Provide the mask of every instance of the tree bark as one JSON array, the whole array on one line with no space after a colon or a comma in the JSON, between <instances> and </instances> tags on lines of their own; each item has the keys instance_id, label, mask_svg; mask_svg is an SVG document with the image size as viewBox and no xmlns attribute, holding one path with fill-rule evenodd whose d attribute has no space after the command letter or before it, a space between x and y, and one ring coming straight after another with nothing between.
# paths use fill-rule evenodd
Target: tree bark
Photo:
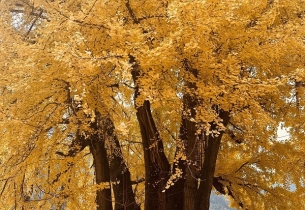
<instances>
[{"instance_id":1,"label":"tree bark","mask_svg":"<svg viewBox=\"0 0 305 210\"><path fill-rule=\"evenodd\" d=\"M164 153L163 144L155 125L150 111L150 105L149 101L145 101L143 106L137 108L137 117L139 122L143 145L144 153L146 175L145 176L145 209L148 210L166 210L166 193L162 192L165 188L166 183L169 176L170 166L166 157Z\"/></svg>"},{"instance_id":2,"label":"tree bark","mask_svg":"<svg viewBox=\"0 0 305 210\"><path fill-rule=\"evenodd\" d=\"M197 136L195 135L196 133L196 124L193 122L188 121L190 120L183 119L186 121L187 135L187 149L186 153L187 157L186 170L186 174L184 190L184 210L195 210L196 208L196 204L197 184L197 171L196 162L197 158L196 156L197 152L196 141Z\"/></svg>"},{"instance_id":3,"label":"tree bark","mask_svg":"<svg viewBox=\"0 0 305 210\"><path fill-rule=\"evenodd\" d=\"M115 201L115 210L141 210L135 199L135 195L133 191L130 172L124 160L120 145L117 137L114 131L114 125L112 121L109 117L103 117L101 124L105 139L109 144L107 148L109 150L110 174Z\"/></svg>"},{"instance_id":4,"label":"tree bark","mask_svg":"<svg viewBox=\"0 0 305 210\"><path fill-rule=\"evenodd\" d=\"M146 99L140 107L135 104L137 112L136 113L140 129L142 140L144 153L145 175L145 210L166 210L167 202L166 193L162 192L165 188L166 183L169 177L170 170L170 166L168 161L164 153L163 143L155 124L151 113L150 104ZM140 95L139 89L137 85L138 79L140 75L140 67L133 56L130 56L130 63L133 63L132 76L136 87L135 90L135 96L134 101L136 102L137 97Z\"/></svg>"},{"instance_id":5,"label":"tree bark","mask_svg":"<svg viewBox=\"0 0 305 210\"><path fill-rule=\"evenodd\" d=\"M187 160L185 166L185 172L184 197L184 210L195 210L196 208L197 181L198 177L198 168L197 164L198 156L198 144L199 138L197 132L197 123L195 122L196 116L196 107L198 103L198 100L196 96L196 92L197 88L195 80L198 76L198 71L190 66L188 60L184 58L183 63L183 67L185 71L188 76L185 85L185 89L183 98L183 102L182 123L183 129L180 129L180 132L183 131L183 133L180 133L181 139L185 146L186 150L186 156Z\"/></svg>"},{"instance_id":6,"label":"tree bark","mask_svg":"<svg viewBox=\"0 0 305 210\"><path fill-rule=\"evenodd\" d=\"M97 111L96 113L96 118L95 122L91 126L94 130L93 134L91 135L89 141L90 141L89 148L90 146L90 151L93 157L93 163L95 168L95 172L96 184L100 184L102 183L109 184L109 188L105 189L97 190L96 194L96 198L97 210L112 210L111 190L110 187L110 170L107 156L107 152L105 148L105 141L102 137L101 133L99 131L99 127L98 125L101 120L100 115Z\"/></svg>"},{"instance_id":7,"label":"tree bark","mask_svg":"<svg viewBox=\"0 0 305 210\"><path fill-rule=\"evenodd\" d=\"M175 157L179 156L173 166L172 174L175 174L176 170L181 170L182 174L182 177L178 178L175 182L173 186L171 186L167 191L166 189L167 203L167 209L183 210L184 206L184 195L185 175L185 171L186 161L181 159L180 154L184 154L184 150L182 142L177 142L176 148ZM186 129L184 122L183 120L180 127L180 133L178 141L181 141L181 139L185 139Z\"/></svg>"},{"instance_id":8,"label":"tree bark","mask_svg":"<svg viewBox=\"0 0 305 210\"><path fill-rule=\"evenodd\" d=\"M129 170L125 163L122 153L120 145L114 130L115 130L112 120L107 116L103 116L95 109L95 121L89 125L93 131L87 134L87 138L81 134L79 130L77 131L75 139L72 144L68 154L64 154L61 152L57 152L58 155L65 156L69 156L73 157L87 146L88 146L93 157L95 173L96 184L105 183L110 185L110 181L111 179L115 203L114 210L141 210L135 199L135 195L132 188L132 184ZM98 210L112 210L111 188L107 189L103 189L96 192L96 202ZM57 182L61 174L66 172L70 169L67 170L57 175L56 179L52 182Z\"/></svg>"},{"instance_id":9,"label":"tree bark","mask_svg":"<svg viewBox=\"0 0 305 210\"><path fill-rule=\"evenodd\" d=\"M186 174L184 188L184 210L208 210L210 202L210 194L212 189L218 151L220 146L223 131L217 136L210 134L207 137L197 133L198 127L195 121L196 117L196 108L199 103L199 99L196 95L197 86L196 85L196 80L198 77L198 70L191 67L187 59L183 59L183 67L189 79L186 80L185 87L186 87L183 99L183 105L182 126L184 127L180 131L184 131L180 135L185 145L187 159L185 171ZM219 114L219 118L223 120L223 125L226 126L229 121L229 112L223 111L216 104L212 108ZM214 122L210 122L211 130L217 130L217 126ZM199 145L204 143L205 147L202 152ZM201 164L202 158L200 158L203 154L203 164Z\"/></svg>"},{"instance_id":10,"label":"tree bark","mask_svg":"<svg viewBox=\"0 0 305 210\"><path fill-rule=\"evenodd\" d=\"M214 175L215 171L217 157L223 133L223 131L222 130L218 136L209 135L204 153L204 159L203 166L202 166L200 179L201 181L198 194L197 195L197 201L196 206L201 210L207 210L209 209L210 201L210 196L213 184ZM223 125L225 126L228 124L229 120L229 112L221 110L220 111L219 117L223 120ZM217 129L217 125L213 124L211 127L212 131L213 130Z\"/></svg>"}]
</instances>

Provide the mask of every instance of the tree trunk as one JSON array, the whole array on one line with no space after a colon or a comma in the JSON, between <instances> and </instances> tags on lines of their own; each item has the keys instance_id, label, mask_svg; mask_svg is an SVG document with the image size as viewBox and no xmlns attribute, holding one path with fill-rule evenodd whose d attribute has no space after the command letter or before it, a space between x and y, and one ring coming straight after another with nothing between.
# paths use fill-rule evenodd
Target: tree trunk
<instances>
[{"instance_id":1,"label":"tree trunk","mask_svg":"<svg viewBox=\"0 0 305 210\"><path fill-rule=\"evenodd\" d=\"M155 124L151 113L150 104L146 99L140 107L135 104L137 112L136 113L140 129L142 140L144 153L145 175L145 210L166 210L167 201L166 197L166 193L162 192L165 188L166 183L169 177L170 170L170 166L168 161L164 153L163 143ZM130 56L130 61L133 65L132 76L136 87L135 90L135 96L134 101L136 102L137 97L140 95L139 89L137 85L137 81L140 74L140 66L136 61L134 57Z\"/></svg>"},{"instance_id":2,"label":"tree trunk","mask_svg":"<svg viewBox=\"0 0 305 210\"><path fill-rule=\"evenodd\" d=\"M198 156L198 144L199 138L197 132L197 123L195 122L196 116L196 107L198 103L198 100L196 96L197 87L194 80L198 77L198 71L190 66L187 59L183 59L183 67L185 71L188 76L185 85L185 89L183 99L182 125L180 132L181 139L185 146L186 150L186 157L187 161L185 165L185 173L184 196L184 210L196 210L197 181L198 177L198 168L197 164Z\"/></svg>"},{"instance_id":3,"label":"tree trunk","mask_svg":"<svg viewBox=\"0 0 305 210\"><path fill-rule=\"evenodd\" d=\"M150 111L150 105L149 101L145 101L143 106L137 108L137 117L139 122L143 145L144 153L146 175L145 176L145 210L166 210L166 193L162 192L165 188L166 183L169 176L170 166L166 157L164 153L163 144L155 125Z\"/></svg>"},{"instance_id":4,"label":"tree trunk","mask_svg":"<svg viewBox=\"0 0 305 210\"><path fill-rule=\"evenodd\" d=\"M223 132L216 136L209 134L208 138L203 139L203 135L197 132L198 126L195 121L196 117L196 108L199 104L199 100L196 94L197 87L195 81L198 75L198 71L190 67L187 60L183 59L183 64L189 79L185 82L186 87L183 100L183 111L180 132L180 142L183 146L181 148L177 147L176 153L186 157L186 162L180 158L173 168L173 173L175 173L175 169L181 169L184 175L184 179L180 179L171 187L163 193L168 179L170 176L170 165L164 153L163 144L152 116L149 101L145 100L141 106L136 106L137 113L136 113L140 128L142 138L144 153L145 173L145 210L164 210L168 209L187 210L208 210L210 202L210 194L212 189L217 157ZM135 85L135 102L140 94L137 82L140 75L140 67L134 57L130 56L130 61L133 65L132 74ZM219 118L223 119L223 125L226 126L229 120L229 112L221 110L218 106L213 106L214 110L219 114ZM217 125L211 122L211 130L217 130ZM200 149L199 145L205 143L204 151ZM204 155L203 164L201 164L202 160L201 155Z\"/></svg>"},{"instance_id":5,"label":"tree trunk","mask_svg":"<svg viewBox=\"0 0 305 210\"><path fill-rule=\"evenodd\" d=\"M113 123L109 117L103 117L101 124L105 139L110 145L106 148L110 150L109 154L110 170L110 174L115 201L115 210L141 210L135 199L135 195L132 188L132 184L130 175L130 171L125 163L119 142L114 132L114 127Z\"/></svg>"},{"instance_id":6,"label":"tree trunk","mask_svg":"<svg viewBox=\"0 0 305 210\"><path fill-rule=\"evenodd\" d=\"M220 145L223 132L219 132L221 133L216 137L216 136L209 135L204 153L204 159L203 166L202 166L200 179L201 181L199 189L199 191L197 194L197 201L196 206L201 210L207 210L209 209L210 201L210 196L213 184L214 175L216 164L217 157ZM229 112L228 112L221 110L220 111L219 117L223 120L223 125L225 126L228 124L229 120ZM216 126L218 125L213 124L211 127L212 130L217 129Z\"/></svg>"},{"instance_id":7,"label":"tree trunk","mask_svg":"<svg viewBox=\"0 0 305 210\"><path fill-rule=\"evenodd\" d=\"M91 125L95 132L89 137L91 138L87 140L90 141L89 148L90 146L90 151L93 157L93 163L95 168L95 172L96 184L100 184L103 183L111 185L110 184L110 170L108 161L107 154L105 147L105 140L102 138L98 125L101 120L100 115L97 111L96 113L96 119L95 123ZM97 190L96 195L96 204L98 205L97 210L112 210L111 190L109 185L109 188L105 189Z\"/></svg>"},{"instance_id":8,"label":"tree trunk","mask_svg":"<svg viewBox=\"0 0 305 210\"><path fill-rule=\"evenodd\" d=\"M185 171L186 175L184 189L184 210L208 210L210 202L210 194L212 189L218 151L219 149L223 132L216 136L209 134L207 138L201 134L197 134L198 125L195 121L196 117L196 108L199 104L199 100L196 94L197 89L196 82L198 75L198 71L190 66L188 60L184 58L183 63L183 67L188 75L185 85L187 86L184 94L183 101L182 129L180 129L180 134L182 142L185 144L187 160ZM223 121L223 125L226 126L229 120L229 112L225 112L216 105L212 107L216 112ZM217 125L211 122L211 130L217 130ZM203 152L199 145L204 143L205 147ZM202 158L203 154L203 164L201 164Z\"/></svg>"},{"instance_id":9,"label":"tree trunk","mask_svg":"<svg viewBox=\"0 0 305 210\"><path fill-rule=\"evenodd\" d=\"M196 133L196 125L195 123L188 120L184 119L186 121L187 135L187 149L186 153L187 157L186 170L186 178L184 189L184 210L195 210L196 208L196 204L197 184L197 177L198 179L196 163L197 157L197 146L196 142L197 136L195 135Z\"/></svg>"},{"instance_id":10,"label":"tree trunk","mask_svg":"<svg viewBox=\"0 0 305 210\"><path fill-rule=\"evenodd\" d=\"M106 183L110 184L109 165L108 163L106 151L104 147L104 143L101 139L95 138L90 145L90 150L93 156L94 161L96 184ZM110 186L109 189L105 189L97 190L96 195L96 204L98 205L97 210L112 210L111 193Z\"/></svg>"},{"instance_id":11,"label":"tree trunk","mask_svg":"<svg viewBox=\"0 0 305 210\"><path fill-rule=\"evenodd\" d=\"M183 155L186 156L185 145L186 147L187 137L187 122L184 118L183 112L182 111L182 116L179 134L179 138L176 143L176 147L175 158L177 162L174 163L173 168L173 172L174 174L176 170L181 170L182 174L182 177L181 177L177 180L173 186L172 185L168 191L167 189L168 203L168 209L183 210L184 208L185 201L184 200L185 191L186 175L186 166L187 162L182 157Z\"/></svg>"}]
</instances>

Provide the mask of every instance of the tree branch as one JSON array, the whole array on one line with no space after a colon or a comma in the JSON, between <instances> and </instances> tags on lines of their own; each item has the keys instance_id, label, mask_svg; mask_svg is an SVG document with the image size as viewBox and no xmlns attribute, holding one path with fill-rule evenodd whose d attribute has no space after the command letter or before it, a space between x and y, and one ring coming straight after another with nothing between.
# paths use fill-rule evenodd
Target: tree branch
<instances>
[{"instance_id":1,"label":"tree branch","mask_svg":"<svg viewBox=\"0 0 305 210\"><path fill-rule=\"evenodd\" d=\"M127 0L125 6L126 4L127 11L128 9L129 14L133 21L133 23L138 24L140 23L139 20L135 15L130 5L130 1L128 0Z\"/></svg>"}]
</instances>

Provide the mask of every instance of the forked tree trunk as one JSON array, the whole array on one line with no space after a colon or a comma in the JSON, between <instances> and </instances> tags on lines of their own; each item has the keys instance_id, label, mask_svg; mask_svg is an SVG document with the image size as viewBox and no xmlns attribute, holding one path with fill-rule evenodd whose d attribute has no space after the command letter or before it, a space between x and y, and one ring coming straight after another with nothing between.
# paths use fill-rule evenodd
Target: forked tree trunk
<instances>
[{"instance_id":1,"label":"forked tree trunk","mask_svg":"<svg viewBox=\"0 0 305 210\"><path fill-rule=\"evenodd\" d=\"M173 168L173 174L178 167L183 172L184 178L177 181L174 185L164 192L165 186L171 172L169 163L164 153L163 144L151 113L150 102L146 100L142 105L136 106L137 116L142 138L144 153L145 173L145 210L169 210L173 209L182 210L209 210L209 201L212 188L217 156L223 132L221 131L218 136L209 135L209 138L205 139L205 148L202 152L198 146L203 140L202 134L198 134L198 125L194 120L196 117L196 107L200 104L196 95L197 88L194 80L186 81L186 91L184 95L183 102L184 107L180 131L180 139L186 150L181 152L181 148L177 147L177 153L182 152L186 157L186 161L179 159L177 163ZM135 85L135 102L140 93L137 84L138 77L140 76L140 67L134 57L130 56L130 63L133 64L132 74ZM219 114L219 118L223 119L223 125L226 126L229 120L229 113L218 108L218 106L214 106L213 109ZM190 78L196 79L198 75L198 71L190 67L186 58L183 62L186 71L190 76ZM217 125L210 121L211 130L217 130ZM201 164L202 157L198 158L201 155L203 155L203 164Z\"/></svg>"},{"instance_id":2,"label":"forked tree trunk","mask_svg":"<svg viewBox=\"0 0 305 210\"><path fill-rule=\"evenodd\" d=\"M105 183L109 187L106 189L97 190L96 197L97 210L112 210L112 204L110 182L111 180L114 197L114 210L140 210L140 206L137 204L134 192L133 192L130 172L124 160L119 141L115 133L114 125L109 116L102 116L99 111L95 110L95 118L94 122L90 123L90 128L94 131L90 133L87 133L88 138L81 134L80 130L77 130L76 137L72 143L71 147L67 155L59 151L55 153L65 157L73 157L78 153L88 146L93 157L93 163L95 171L95 179L97 184ZM63 172L59 173L52 182L53 183L57 182L62 174L67 172L69 168ZM77 107L76 111L81 111Z\"/></svg>"}]
</instances>

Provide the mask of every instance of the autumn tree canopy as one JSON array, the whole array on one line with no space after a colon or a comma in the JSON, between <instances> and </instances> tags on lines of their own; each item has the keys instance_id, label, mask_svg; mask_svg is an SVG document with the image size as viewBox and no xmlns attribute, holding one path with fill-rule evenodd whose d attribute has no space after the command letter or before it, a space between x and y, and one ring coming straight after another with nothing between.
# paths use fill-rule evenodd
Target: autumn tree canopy
<instances>
[{"instance_id":1,"label":"autumn tree canopy","mask_svg":"<svg viewBox=\"0 0 305 210\"><path fill-rule=\"evenodd\" d=\"M0 2L0 138L0 209L39 209L158 210L208 210L211 191L228 196L233 207L244 209L301 209L305 204L303 193L305 189L304 172L305 159L303 138L305 131L304 117L305 57L305 5L303 1L277 0L119 0L10 0ZM289 133L285 140L280 140L278 130L285 127Z\"/></svg>"}]
</instances>

